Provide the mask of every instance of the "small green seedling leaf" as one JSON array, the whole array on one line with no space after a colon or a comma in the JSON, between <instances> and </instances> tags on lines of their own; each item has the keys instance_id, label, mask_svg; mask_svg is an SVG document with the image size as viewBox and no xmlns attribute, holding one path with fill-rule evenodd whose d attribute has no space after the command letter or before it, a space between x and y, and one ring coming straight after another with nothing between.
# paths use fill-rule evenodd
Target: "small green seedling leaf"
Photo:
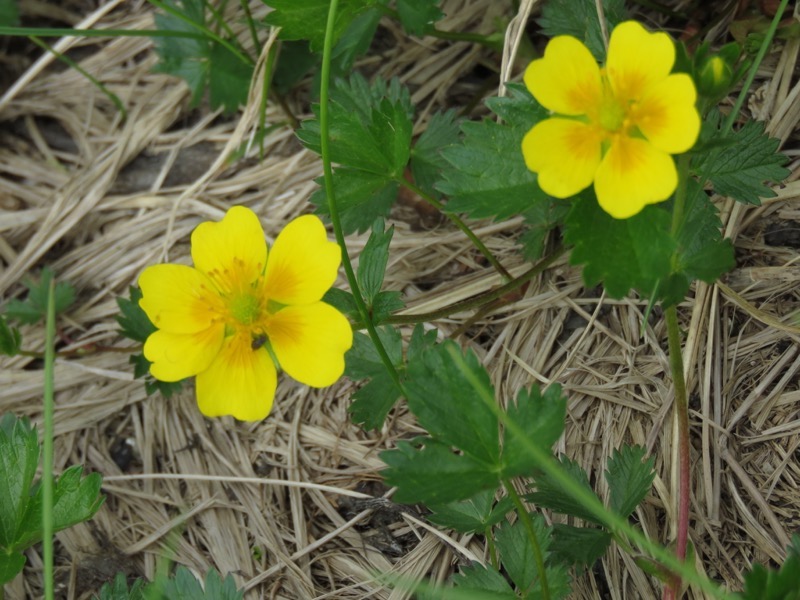
<instances>
[{"instance_id":1,"label":"small green seedling leaf","mask_svg":"<svg viewBox=\"0 0 800 600\"><path fill-rule=\"evenodd\" d=\"M0 315L0 353L9 356L14 356L18 354L21 346L21 334L18 328L9 326L6 318L4 315Z\"/></svg>"},{"instance_id":2,"label":"small green seedling leaf","mask_svg":"<svg viewBox=\"0 0 800 600\"><path fill-rule=\"evenodd\" d=\"M651 457L644 461L646 452L645 448L638 446L624 446L618 450L615 450L608 460L605 475L610 491L610 508L623 517L628 517L645 497L651 488L655 476L654 467L655 458Z\"/></svg>"},{"instance_id":3,"label":"small green seedling leaf","mask_svg":"<svg viewBox=\"0 0 800 600\"><path fill-rule=\"evenodd\" d=\"M441 526L465 533L477 532L482 533L502 520L507 513L513 509L513 503L509 497L505 497L495 505L494 500L495 490L489 489L480 492L465 500L441 505L428 505L433 514L428 516L428 520Z\"/></svg>"},{"instance_id":4,"label":"small green seedling leaf","mask_svg":"<svg viewBox=\"0 0 800 600\"><path fill-rule=\"evenodd\" d=\"M601 60L605 57L606 49L595 0L551 0L543 5L541 16L538 21L543 33L550 38L561 35L570 35L584 42L596 59ZM616 25L627 19L627 12L624 5L624 0L603 0L603 11L606 21L606 31L612 31Z\"/></svg>"},{"instance_id":5,"label":"small green seedling leaf","mask_svg":"<svg viewBox=\"0 0 800 600\"><path fill-rule=\"evenodd\" d=\"M441 19L444 15L438 7L436 0L397 0L397 9L401 23L406 32L411 35L422 35L431 28L435 22Z\"/></svg>"},{"instance_id":6,"label":"small green seedling leaf","mask_svg":"<svg viewBox=\"0 0 800 600\"><path fill-rule=\"evenodd\" d=\"M12 319L24 324L33 324L45 319L50 283L53 278L53 271L46 266L42 271L38 282L28 278L25 282L25 286L29 289L25 300L10 300L5 307L5 314L7 318ZM75 301L75 291L72 285L66 282L58 282L55 286L55 304L56 314L63 313Z\"/></svg>"}]
</instances>

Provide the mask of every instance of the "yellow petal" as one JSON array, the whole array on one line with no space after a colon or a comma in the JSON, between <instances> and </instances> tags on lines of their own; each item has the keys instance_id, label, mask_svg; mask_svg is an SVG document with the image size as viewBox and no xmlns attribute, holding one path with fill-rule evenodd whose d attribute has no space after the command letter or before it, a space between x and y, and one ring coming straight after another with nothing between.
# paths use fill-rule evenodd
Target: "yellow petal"
<instances>
[{"instance_id":1,"label":"yellow petal","mask_svg":"<svg viewBox=\"0 0 800 600\"><path fill-rule=\"evenodd\" d=\"M690 149L696 141L700 130L700 117L695 107L696 93L694 83L687 74L675 74L654 85L642 99L634 117L636 124L645 137L657 148L671 154L683 153Z\"/></svg>"},{"instance_id":2,"label":"yellow petal","mask_svg":"<svg viewBox=\"0 0 800 600\"><path fill-rule=\"evenodd\" d=\"M235 206L229 209L220 222L204 222L197 226L191 235L192 257L196 268L209 275L222 290L227 291L233 286L248 285L257 279L263 272L267 257L267 248L262 227L258 218L252 210L242 206Z\"/></svg>"},{"instance_id":3,"label":"yellow petal","mask_svg":"<svg viewBox=\"0 0 800 600\"><path fill-rule=\"evenodd\" d=\"M672 69L675 58L675 50L673 42L667 34L662 32L650 33L636 21L627 21L618 25L611 34L606 65L606 73L612 89L618 100L623 103L641 98L654 85L667 77Z\"/></svg>"},{"instance_id":4,"label":"yellow petal","mask_svg":"<svg viewBox=\"0 0 800 600\"><path fill-rule=\"evenodd\" d=\"M179 334L157 331L150 335L144 345L144 356L153 363L150 368L150 373L157 379L162 381L173 382L195 375L207 369L218 353L222 345L224 336L224 325L221 323L196 334Z\"/></svg>"},{"instance_id":5,"label":"yellow petal","mask_svg":"<svg viewBox=\"0 0 800 600\"><path fill-rule=\"evenodd\" d=\"M243 332L226 338L218 355L207 369L198 374L196 381L196 392L199 409L205 416L212 417L230 415L242 421L254 421L264 419L270 412L273 402L277 381L276 368L266 349L262 347L256 350L252 349L252 340L249 333Z\"/></svg>"},{"instance_id":6,"label":"yellow petal","mask_svg":"<svg viewBox=\"0 0 800 600\"><path fill-rule=\"evenodd\" d=\"M337 310L322 301L306 306L292 306L282 309L274 315L268 327L267 332L272 348L283 370L299 382L315 387L323 387L333 384L342 374L345 366L344 354L352 345L352 329L346 318Z\"/></svg>"},{"instance_id":7,"label":"yellow petal","mask_svg":"<svg viewBox=\"0 0 800 600\"><path fill-rule=\"evenodd\" d=\"M313 215L305 215L291 221L277 237L271 249L266 271L265 282L266 293L270 299L282 304L297 305L309 304L319 301L335 281L341 260L341 250L335 242L328 241L325 228L320 219Z\"/></svg>"},{"instance_id":8,"label":"yellow petal","mask_svg":"<svg viewBox=\"0 0 800 600\"><path fill-rule=\"evenodd\" d=\"M138 303L157 328L172 333L191 334L207 330L216 320L222 307L220 298L213 283L199 271L186 265L163 264L147 267L140 276L138 282L143 295Z\"/></svg>"},{"instance_id":9,"label":"yellow petal","mask_svg":"<svg viewBox=\"0 0 800 600\"><path fill-rule=\"evenodd\" d=\"M582 115L592 111L599 105L602 95L600 71L596 61L587 48L576 38L569 36L557 36L547 44L543 58L531 62L525 71L524 78L525 84L536 100L546 108L556 113L566 115Z\"/></svg>"},{"instance_id":10,"label":"yellow petal","mask_svg":"<svg viewBox=\"0 0 800 600\"><path fill-rule=\"evenodd\" d=\"M523 156L529 169L537 173L539 186L548 194L557 198L566 198L576 194L591 184L601 159L601 137L596 129L584 123L565 119L551 118L537 124L523 137L522 148Z\"/></svg>"},{"instance_id":11,"label":"yellow petal","mask_svg":"<svg viewBox=\"0 0 800 600\"><path fill-rule=\"evenodd\" d=\"M595 179L595 189L598 201L602 208L614 218L621 219L633 216L642 210L645 205L667 200L677 187L677 173L672 157L644 140L636 138L621 137L613 142L597 171Z\"/></svg>"}]
</instances>

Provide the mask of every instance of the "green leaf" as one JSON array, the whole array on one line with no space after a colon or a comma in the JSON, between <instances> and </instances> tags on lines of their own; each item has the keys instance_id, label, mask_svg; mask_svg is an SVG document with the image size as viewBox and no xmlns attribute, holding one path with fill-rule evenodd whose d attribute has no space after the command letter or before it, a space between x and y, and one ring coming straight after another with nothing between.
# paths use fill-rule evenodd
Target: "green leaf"
<instances>
[{"instance_id":1,"label":"green leaf","mask_svg":"<svg viewBox=\"0 0 800 600\"><path fill-rule=\"evenodd\" d=\"M492 111L506 120L502 124L486 119L480 122L464 122L461 126L464 136L462 144L446 147L440 152L450 166L442 173L443 180L435 187L449 197L446 208L449 212L466 213L474 218L493 217L498 220L508 218L524 212L538 202L549 202L549 197L538 187L536 175L525 166L521 150L521 143L524 136L533 125L548 114L524 88L510 86L510 97L496 98L486 102Z\"/></svg>"},{"instance_id":2,"label":"green leaf","mask_svg":"<svg viewBox=\"0 0 800 600\"><path fill-rule=\"evenodd\" d=\"M359 257L357 276L366 304L371 307L382 286L389 255L389 245L393 236L394 230L393 226L384 232L384 220L380 218L373 223L372 232L366 244Z\"/></svg>"},{"instance_id":3,"label":"green leaf","mask_svg":"<svg viewBox=\"0 0 800 600\"><path fill-rule=\"evenodd\" d=\"M433 23L441 19L444 15L438 7L436 0L397 0L397 9L401 23L406 32L411 35L422 35L433 26Z\"/></svg>"},{"instance_id":4,"label":"green leaf","mask_svg":"<svg viewBox=\"0 0 800 600\"><path fill-rule=\"evenodd\" d=\"M547 451L556 442L563 432L566 413L566 400L561 394L561 387L555 384L548 387L543 396L537 385L528 390L520 390L515 403L509 403L507 411L508 418L524 431L526 440L521 439L510 430L506 428L503 447L503 477L510 477L529 474L538 466L527 450L527 444L532 443Z\"/></svg>"},{"instance_id":5,"label":"green leaf","mask_svg":"<svg viewBox=\"0 0 800 600\"><path fill-rule=\"evenodd\" d=\"M14 356L19 353L21 342L21 333L16 327L9 327L6 317L4 315L0 315L0 353L9 356Z\"/></svg>"},{"instance_id":6,"label":"green leaf","mask_svg":"<svg viewBox=\"0 0 800 600\"><path fill-rule=\"evenodd\" d=\"M453 529L462 533L483 532L501 521L508 512L513 509L513 503L509 497L505 497L494 506L495 489L486 489L465 500L441 505L428 505L433 514L428 515L428 520L443 527Z\"/></svg>"},{"instance_id":7,"label":"green leaf","mask_svg":"<svg viewBox=\"0 0 800 600\"><path fill-rule=\"evenodd\" d=\"M566 201L557 199L549 199L546 201L536 202L527 210L523 214L527 228L524 234L520 237L519 242L522 246L524 257L529 260L535 260L540 258L544 249L544 243L548 233L563 223L570 208L570 203Z\"/></svg>"},{"instance_id":8,"label":"green leaf","mask_svg":"<svg viewBox=\"0 0 800 600\"><path fill-rule=\"evenodd\" d=\"M26 558L21 552L12 551L9 553L0 553L0 586L14 579L23 569L26 561Z\"/></svg>"},{"instance_id":9,"label":"green leaf","mask_svg":"<svg viewBox=\"0 0 800 600\"><path fill-rule=\"evenodd\" d=\"M375 297L372 303L371 312L372 319L375 324L379 324L385 321L393 313L405 307L400 292L392 291L381 291Z\"/></svg>"},{"instance_id":10,"label":"green leaf","mask_svg":"<svg viewBox=\"0 0 800 600\"><path fill-rule=\"evenodd\" d=\"M394 382L370 338L366 334L355 332L353 345L346 355L346 365L345 374L353 380L370 379L367 383L353 394L353 401L349 409L354 422L362 424L365 429L380 429L389 411L402 394L401 390ZM398 369L402 363L402 338L397 330L389 326L378 328L378 335L387 351L392 364Z\"/></svg>"},{"instance_id":11,"label":"green leaf","mask_svg":"<svg viewBox=\"0 0 800 600\"><path fill-rule=\"evenodd\" d=\"M340 76L349 73L356 59L368 51L383 13L379 7L367 9L353 19L344 31L332 51L332 70L335 76Z\"/></svg>"},{"instance_id":12,"label":"green leaf","mask_svg":"<svg viewBox=\"0 0 800 600\"><path fill-rule=\"evenodd\" d=\"M644 460L646 449L639 446L623 446L622 448L613 452L607 463L607 469L605 473L610 492L609 504L611 509L624 517L628 517L645 497L651 488L655 476L654 467L655 457Z\"/></svg>"},{"instance_id":13,"label":"green leaf","mask_svg":"<svg viewBox=\"0 0 800 600\"><path fill-rule=\"evenodd\" d=\"M28 293L24 301L14 299L8 302L5 308L5 314L7 318L16 320L24 324L33 324L45 318L50 284L54 274L50 268L45 267L42 271L38 282L28 278L24 282L28 289ZM56 314L62 313L75 301L75 291L72 285L66 282L60 282L55 285L55 306Z\"/></svg>"},{"instance_id":14,"label":"green leaf","mask_svg":"<svg viewBox=\"0 0 800 600\"><path fill-rule=\"evenodd\" d=\"M671 221L670 213L657 205L648 205L643 211L631 218L622 220L615 219L601 209L593 193L586 192L576 197L566 219L564 236L567 242L575 245L570 260L572 264L584 264L583 278L587 287L592 287L602 282L609 295L614 298L622 298L632 288L639 290L643 295L648 296L655 290L658 283L670 275L671 259L676 244L670 233Z\"/></svg>"},{"instance_id":15,"label":"green leaf","mask_svg":"<svg viewBox=\"0 0 800 600\"><path fill-rule=\"evenodd\" d=\"M0 26L14 27L19 25L19 12L16 0L0 0Z\"/></svg>"},{"instance_id":16,"label":"green leaf","mask_svg":"<svg viewBox=\"0 0 800 600\"><path fill-rule=\"evenodd\" d=\"M460 125L456 118L456 113L453 109L442 113L435 113L431 118L425 130L418 139L411 152L411 170L415 184L429 194L436 197L441 194L433 187L441 177L442 172L449 168L449 164L442 155L442 150L457 143L460 138Z\"/></svg>"},{"instance_id":17,"label":"green leaf","mask_svg":"<svg viewBox=\"0 0 800 600\"><path fill-rule=\"evenodd\" d=\"M538 21L543 33L551 38L560 35L570 35L584 42L596 59L601 60L605 57L605 45L598 17L598 12L595 0L551 0L543 5L541 16ZM611 32L616 25L628 18L624 4L624 0L603 0L603 10L607 25L607 31Z\"/></svg>"},{"instance_id":18,"label":"green leaf","mask_svg":"<svg viewBox=\"0 0 800 600\"><path fill-rule=\"evenodd\" d=\"M143 296L140 288L132 286L128 289L130 298L118 297L117 302L121 314L116 316L116 321L121 327L120 331L121 335L141 343L144 343L149 336L157 329L144 311L139 305L139 302Z\"/></svg>"},{"instance_id":19,"label":"green leaf","mask_svg":"<svg viewBox=\"0 0 800 600\"><path fill-rule=\"evenodd\" d=\"M313 69L320 63L320 56L311 51L306 41L283 41L280 47L280 53L276 62L273 74L273 84L276 91L280 94L285 95Z\"/></svg>"},{"instance_id":20,"label":"green leaf","mask_svg":"<svg viewBox=\"0 0 800 600\"><path fill-rule=\"evenodd\" d=\"M127 578L124 573L118 572L116 576L112 582L105 583L100 590L99 596L93 596L97 600L145 600L145 586L146 582L142 579L135 579L129 590L128 587Z\"/></svg>"},{"instance_id":21,"label":"green leaf","mask_svg":"<svg viewBox=\"0 0 800 600\"><path fill-rule=\"evenodd\" d=\"M553 525L551 551L554 556L562 563L586 568L590 568L604 555L612 540L611 534L601 528L587 527L578 527L557 523Z\"/></svg>"},{"instance_id":22,"label":"green leaf","mask_svg":"<svg viewBox=\"0 0 800 600\"><path fill-rule=\"evenodd\" d=\"M380 457L389 467L382 472L386 485L398 487L393 500L403 503L445 504L470 497L480 490L490 488L495 489L498 483L497 473L491 466L466 454L457 454L452 451L450 446L429 438L418 438L411 442L399 441L396 449L382 452Z\"/></svg>"},{"instance_id":23,"label":"green leaf","mask_svg":"<svg viewBox=\"0 0 800 600\"><path fill-rule=\"evenodd\" d=\"M211 46L209 57L209 77L208 81L209 93L209 100L212 110L222 106L224 114L232 114L241 106L246 104L251 80L253 75L253 66L244 62L224 46L214 42Z\"/></svg>"},{"instance_id":24,"label":"green leaf","mask_svg":"<svg viewBox=\"0 0 800 600\"><path fill-rule=\"evenodd\" d=\"M780 141L765 134L764 122L748 121L738 130L730 133L716 142L721 145L713 150L695 151L697 162L693 166L698 175L711 181L717 194L730 197L740 202L757 205L761 203L760 198L775 197L775 192L764 184L765 181L781 182L790 174L789 170L782 166L787 162L787 157L777 152ZM711 125L714 126L720 117L716 114L711 117ZM718 128L714 127L715 138L722 137Z\"/></svg>"},{"instance_id":25,"label":"green leaf","mask_svg":"<svg viewBox=\"0 0 800 600\"><path fill-rule=\"evenodd\" d=\"M453 578L453 582L457 591L462 593L453 594L445 594L443 598L463 599L510 600L516 600L517 596L503 576L494 569L484 567L476 563L462 569L458 575ZM470 595L463 593L469 591L481 592L480 594Z\"/></svg>"},{"instance_id":26,"label":"green leaf","mask_svg":"<svg viewBox=\"0 0 800 600\"><path fill-rule=\"evenodd\" d=\"M329 0L269 0L268 5L274 9L265 19L266 23L277 27L281 27L280 38L286 40L309 40L312 52L321 52L323 47L329 9ZM334 26L334 43L336 42L358 13L372 4L374 0L343 0L339 3Z\"/></svg>"},{"instance_id":27,"label":"green leaf","mask_svg":"<svg viewBox=\"0 0 800 600\"><path fill-rule=\"evenodd\" d=\"M352 293L338 288L330 288L323 296L322 301L332 306L341 312L352 321L359 321L360 315Z\"/></svg>"},{"instance_id":28,"label":"green leaf","mask_svg":"<svg viewBox=\"0 0 800 600\"><path fill-rule=\"evenodd\" d=\"M779 570L767 569L760 565L755 565L749 573L745 574L745 582L744 591L735 596L741 600L800 600L800 536L795 534L787 550L787 557Z\"/></svg>"},{"instance_id":29,"label":"green leaf","mask_svg":"<svg viewBox=\"0 0 800 600\"><path fill-rule=\"evenodd\" d=\"M31 500L31 493L38 463L40 450L36 430L32 427L27 419L17 419L12 413L6 413L0 421L0 550L0 554L15 552L17 540L23 535L21 528Z\"/></svg>"},{"instance_id":30,"label":"green leaf","mask_svg":"<svg viewBox=\"0 0 800 600\"><path fill-rule=\"evenodd\" d=\"M549 508L556 512L577 517L590 522L600 523L597 517L569 494L565 492L562 485L548 474L541 472L534 478L536 492L527 495L525 499L540 507ZM570 476L575 482L588 491L594 493L590 485L588 477L584 469L579 464L562 455L560 459L562 472Z\"/></svg>"},{"instance_id":31,"label":"green leaf","mask_svg":"<svg viewBox=\"0 0 800 600\"><path fill-rule=\"evenodd\" d=\"M520 518L512 524L505 522L496 530L495 537L497 546L503 565L517 588L521 590L528 590L536 579L540 577L536 564L534 548L523 523ZM545 560L550 543L551 532L541 515L531 515L536 540L543 557Z\"/></svg>"},{"instance_id":32,"label":"green leaf","mask_svg":"<svg viewBox=\"0 0 800 600\"><path fill-rule=\"evenodd\" d=\"M360 233L369 230L375 219L388 217L392 206L397 198L398 184L387 177L366 172L342 167L333 171L333 188L344 234ZM326 195L324 179L319 177L316 181L321 187L310 197L310 202L316 206L318 214L328 216L330 214Z\"/></svg>"},{"instance_id":33,"label":"green leaf","mask_svg":"<svg viewBox=\"0 0 800 600\"><path fill-rule=\"evenodd\" d=\"M432 437L450 446L454 446L473 458L491 467L500 468L498 420L494 412L486 405L479 392L470 382L453 359L451 352L461 352L457 344L448 340L421 353L418 357L410 358L408 368L409 378L405 385L409 407ZM492 390L488 374L474 354L470 350L462 357L473 377L480 381L480 386Z\"/></svg>"},{"instance_id":34,"label":"green leaf","mask_svg":"<svg viewBox=\"0 0 800 600\"><path fill-rule=\"evenodd\" d=\"M241 600L244 594L244 590L237 590L233 576L229 574L223 580L216 570L211 569L207 572L204 587L200 582L185 566L179 566L172 577L158 579L150 585L145 593L148 600Z\"/></svg>"}]
</instances>

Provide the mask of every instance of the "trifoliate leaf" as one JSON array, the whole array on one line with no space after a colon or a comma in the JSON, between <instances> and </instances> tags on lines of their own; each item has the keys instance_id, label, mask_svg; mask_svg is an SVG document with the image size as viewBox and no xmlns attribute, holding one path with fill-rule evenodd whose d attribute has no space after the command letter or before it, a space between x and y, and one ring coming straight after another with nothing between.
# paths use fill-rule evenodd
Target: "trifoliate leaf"
<instances>
[{"instance_id":1,"label":"trifoliate leaf","mask_svg":"<svg viewBox=\"0 0 800 600\"><path fill-rule=\"evenodd\" d=\"M401 23L406 32L411 35L423 35L433 24L444 16L440 9L438 8L436 0L397 0L397 9Z\"/></svg>"},{"instance_id":2,"label":"trifoliate leaf","mask_svg":"<svg viewBox=\"0 0 800 600\"><path fill-rule=\"evenodd\" d=\"M370 379L367 383L353 394L353 401L349 408L354 422L362 424L365 429L377 429L381 427L389 411L403 393L393 380L370 338L365 334L357 332L354 335L353 345L346 355L346 365L345 374L353 380ZM402 364L402 338L397 330L389 326L378 328L378 334L395 368L399 369Z\"/></svg>"},{"instance_id":3,"label":"trifoliate leaf","mask_svg":"<svg viewBox=\"0 0 800 600\"><path fill-rule=\"evenodd\" d=\"M366 304L371 307L375 298L380 291L382 286L389 255L389 245L393 236L394 230L393 226L384 232L384 220L380 218L373 223L372 232L366 244L359 257L357 276Z\"/></svg>"},{"instance_id":4,"label":"trifoliate leaf","mask_svg":"<svg viewBox=\"0 0 800 600\"><path fill-rule=\"evenodd\" d=\"M436 197L441 194L433 187L441 177L442 172L449 167L449 163L442 157L442 150L457 143L460 138L460 125L453 109L443 113L435 113L431 118L425 130L420 136L411 151L411 171L415 182L423 191Z\"/></svg>"},{"instance_id":5,"label":"trifoliate leaf","mask_svg":"<svg viewBox=\"0 0 800 600\"><path fill-rule=\"evenodd\" d=\"M760 565L755 565L750 572L744 575L745 584L743 592L734 596L740 600L800 600L800 536L794 535L787 551L787 557L779 570L767 569Z\"/></svg>"},{"instance_id":6,"label":"trifoliate leaf","mask_svg":"<svg viewBox=\"0 0 800 600\"><path fill-rule=\"evenodd\" d=\"M153 71L180 77L186 81L192 93L192 105L196 106L201 100L206 88L210 88L210 103L213 110L222 106L226 113L233 113L246 99L254 66L234 54L216 41L209 38L203 38L200 29L206 26L206 0L164 0L164 5L181 13L188 21L169 13L155 15L156 27L162 31L178 31L199 36L190 38L160 36L156 38L156 51L160 59ZM225 40L235 47L239 46L235 39Z\"/></svg>"},{"instance_id":7,"label":"trifoliate leaf","mask_svg":"<svg viewBox=\"0 0 800 600\"><path fill-rule=\"evenodd\" d=\"M558 523L553 525L551 551L554 556L562 563L585 568L589 568L604 555L612 540L611 534L601 528L589 527L579 527Z\"/></svg>"},{"instance_id":8,"label":"trifoliate leaf","mask_svg":"<svg viewBox=\"0 0 800 600\"><path fill-rule=\"evenodd\" d=\"M526 496L526 500L540 507L547 508L559 513L577 517L590 522L599 523L597 517L563 489L561 483L542 471L534 478L534 484L536 491ZM594 493L591 487L585 470L578 464L565 456L560 456L561 471L570 476L575 482L588 491Z\"/></svg>"},{"instance_id":9,"label":"trifoliate leaf","mask_svg":"<svg viewBox=\"0 0 800 600\"><path fill-rule=\"evenodd\" d=\"M342 228L345 234L360 233L369 230L375 219L388 217L391 208L397 198L398 184L387 177L363 171L341 167L333 171L333 188L335 195L337 210L340 216ZM310 202L316 206L318 215L330 215L323 177L315 181L321 186L310 198Z\"/></svg>"},{"instance_id":10,"label":"trifoliate leaf","mask_svg":"<svg viewBox=\"0 0 800 600\"><path fill-rule=\"evenodd\" d=\"M658 205L650 205L632 218L621 220L615 219L601 209L593 193L587 191L576 196L565 222L565 240L574 245L570 263L584 265L583 278L587 287L592 287L602 282L609 295L614 298L622 298L632 288L639 290L643 295L648 296L655 290L658 283L669 276L672 256L676 244L670 233L671 221L670 214Z\"/></svg>"},{"instance_id":11,"label":"trifoliate leaf","mask_svg":"<svg viewBox=\"0 0 800 600\"><path fill-rule=\"evenodd\" d=\"M543 5L541 16L538 21L543 33L551 38L560 35L570 35L584 42L596 59L600 60L604 59L606 51L598 16L598 12L595 0L551 0ZM628 18L624 4L624 0L603 0L603 11L607 25L607 31L611 32L615 26Z\"/></svg>"},{"instance_id":12,"label":"trifoliate leaf","mask_svg":"<svg viewBox=\"0 0 800 600\"><path fill-rule=\"evenodd\" d=\"M430 438L418 438L411 442L398 442L396 449L382 452L380 457L389 467L382 472L386 485L398 487L393 500L402 503L446 504L473 496L479 490L496 488L498 481L497 474L492 465L478 460L467 454L457 454L448 445Z\"/></svg>"},{"instance_id":13,"label":"trifoliate leaf","mask_svg":"<svg viewBox=\"0 0 800 600\"><path fill-rule=\"evenodd\" d=\"M607 469L605 473L610 492L609 507L621 516L628 517L645 497L651 488L655 475L654 468L655 457L644 460L646 449L639 446L625 446L613 452L607 463Z\"/></svg>"},{"instance_id":14,"label":"trifoliate leaf","mask_svg":"<svg viewBox=\"0 0 800 600\"><path fill-rule=\"evenodd\" d=\"M94 596L94 600L146 600L145 591L146 582L142 579L135 579L129 590L127 580L127 578L124 573L118 572L115 578L112 582L105 583L100 590L99 596Z\"/></svg>"},{"instance_id":15,"label":"trifoliate leaf","mask_svg":"<svg viewBox=\"0 0 800 600\"><path fill-rule=\"evenodd\" d=\"M533 125L548 114L524 88L510 86L510 97L497 98L487 102L491 110L506 120L502 124L486 119L480 122L464 122L461 127L464 137L462 144L445 147L440 153L450 166L442 172L442 180L437 184L436 188L449 197L446 208L449 212L466 213L474 218L493 217L500 220L525 212L538 202L549 202L549 197L538 187L536 175L525 166L521 150L521 143L524 136Z\"/></svg>"},{"instance_id":16,"label":"trifoliate leaf","mask_svg":"<svg viewBox=\"0 0 800 600\"><path fill-rule=\"evenodd\" d=\"M463 533L484 532L490 527L500 522L509 511L513 509L513 503L509 497L505 497L495 505L494 501L495 490L490 489L479 492L467 500L440 505L429 505L428 507L433 513L427 516L430 521L446 528L450 528Z\"/></svg>"},{"instance_id":17,"label":"trifoliate leaf","mask_svg":"<svg viewBox=\"0 0 800 600\"><path fill-rule=\"evenodd\" d=\"M312 51L321 52L323 47L330 4L328 0L269 0L268 5L274 9L265 19L266 23L277 27L281 27L280 38L286 40L309 40ZM372 4L374 0L342 0L338 6L334 28L334 43L336 42L355 17L360 12Z\"/></svg>"},{"instance_id":18,"label":"trifoliate leaf","mask_svg":"<svg viewBox=\"0 0 800 600\"><path fill-rule=\"evenodd\" d=\"M50 283L53 278L53 271L46 266L42 271L38 282L28 277L24 283L28 290L28 294L24 300L12 300L7 303L4 311L7 318L16 320L24 324L33 324L45 319L46 315ZM72 285L66 282L57 282L54 289L56 314L63 313L75 301L75 291Z\"/></svg>"},{"instance_id":19,"label":"trifoliate leaf","mask_svg":"<svg viewBox=\"0 0 800 600\"><path fill-rule=\"evenodd\" d=\"M21 344L21 334L19 329L9 326L6 318L4 315L0 315L0 353L9 356L15 356L19 352Z\"/></svg>"},{"instance_id":20,"label":"trifoliate leaf","mask_svg":"<svg viewBox=\"0 0 800 600\"><path fill-rule=\"evenodd\" d=\"M528 450L528 446L531 442L544 450L549 450L562 434L564 427L566 412L566 400L561 394L561 387L556 384L549 386L543 396L537 385L528 390L520 390L515 403L509 403L507 414L509 419L525 432L525 440L521 439L510 428L506 428L503 447L503 477L511 477L529 474L538 466Z\"/></svg>"},{"instance_id":21,"label":"trifoliate leaf","mask_svg":"<svg viewBox=\"0 0 800 600\"><path fill-rule=\"evenodd\" d=\"M782 166L787 160L786 156L777 152L780 141L767 135L764 131L764 123L755 121L747 121L742 128L723 137L719 132L718 127L714 127L715 136L723 139L717 141L718 147L714 149L706 149L696 154L696 160L693 166L695 170L701 177L710 180L716 193L749 204L760 205L760 198L775 197L775 192L764 184L765 181L780 182L789 175L789 170ZM710 118L718 120L718 115Z\"/></svg>"}]
</instances>

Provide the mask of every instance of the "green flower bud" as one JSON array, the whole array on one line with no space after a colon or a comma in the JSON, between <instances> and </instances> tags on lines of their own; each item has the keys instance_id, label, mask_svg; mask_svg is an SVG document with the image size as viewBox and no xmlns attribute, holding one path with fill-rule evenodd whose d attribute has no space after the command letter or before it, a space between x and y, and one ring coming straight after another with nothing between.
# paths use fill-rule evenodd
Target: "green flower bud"
<instances>
[{"instance_id":1,"label":"green flower bud","mask_svg":"<svg viewBox=\"0 0 800 600\"><path fill-rule=\"evenodd\" d=\"M708 57L703 62L698 71L697 81L697 85L699 93L710 98L715 98L723 96L730 88L733 78L733 72L731 66L723 58L718 55L713 55Z\"/></svg>"}]
</instances>

